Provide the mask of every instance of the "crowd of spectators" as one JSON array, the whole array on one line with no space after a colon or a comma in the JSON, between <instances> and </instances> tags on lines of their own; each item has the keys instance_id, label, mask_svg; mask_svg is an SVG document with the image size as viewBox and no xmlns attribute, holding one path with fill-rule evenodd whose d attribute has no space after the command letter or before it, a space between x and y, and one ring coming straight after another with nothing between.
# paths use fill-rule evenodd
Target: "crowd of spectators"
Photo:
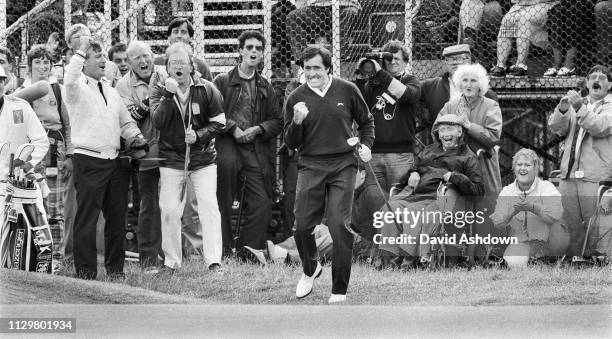
<instances>
[{"instance_id":1,"label":"crowd of spectators","mask_svg":"<svg viewBox=\"0 0 612 339\"><path fill-rule=\"evenodd\" d=\"M400 41L390 41L381 48L391 56L381 59L360 60L360 66L369 62L374 74L359 86L330 75L331 57L325 46L331 42L330 27L306 24L276 45L287 51L282 62L304 56L303 72L287 89L283 114L273 85L258 72L267 40L257 31L244 31L238 38L239 62L231 71L213 76L205 62L193 55L190 45L194 32L191 21L178 17L167 26L168 47L164 55L155 57L144 41L117 43L105 52L86 26L77 23L67 31L64 78L58 80L51 72L58 48L56 35L46 45L34 45L27 54L28 77L20 80L14 73L15 62L9 49L0 48L0 110L29 104L46 136L46 156L18 166L43 174L49 189L43 202L50 223L60 225L64 232L58 256L72 256L78 278L95 279L97 275L96 251L103 246L107 275L119 279L124 276L125 232L130 180L139 204L138 249L144 273L175 272L189 253L202 255L209 270L223 274L222 258L235 252L239 258L258 264L301 260L305 270L296 294L306 296L320 270L318 255L332 259L334 282L331 300L343 301L350 274L351 248L361 248L352 255L378 259L377 267L414 267L429 260L431 247L424 243L376 246L373 238L436 233L439 223L386 222L379 231L373 227L373 214L401 209L432 211L447 208L485 212L483 221L470 227L472 234L516 237L519 243L505 247L481 246L476 254L486 260L495 253L511 266L524 266L530 259L560 255L581 256L611 255L595 245L586 227L597 212L599 183L612 180L612 119L611 72L605 65L594 66L586 73L587 96L569 90L548 120L551 131L565 138L559 188L538 177L540 161L535 151L523 149L512 158L516 181L502 188L498 151L503 125L502 113L484 66L473 61L470 44L451 45L442 50L446 71L441 77L420 80L406 71L410 53ZM533 1L515 0L501 21L497 43L499 58L490 75L526 75L529 46L547 33L555 51L554 64L545 76L573 76L582 29L591 24L608 25L600 16L611 8L609 2ZM276 245L267 239L274 195L276 140L280 135L284 143L280 150L286 190L283 211L286 228L295 230L295 238ZM465 39L476 41L485 19L499 14L503 6L496 2L454 1ZM289 26L311 20L330 8L324 1L297 2L295 11L274 13L286 17ZM347 114L359 124L358 162L343 137L353 135ZM597 25L595 37L601 61L609 58L609 37ZM426 145L416 137L416 118L432 127L433 144ZM447 250L448 264L459 264L465 252L451 246ZM360 10L358 1L343 1L341 19ZM23 143L24 137L0 128L0 141ZM512 40L516 38L517 62L505 72ZM571 15L576 26L562 34L562 15ZM475 3L476 18L465 14L467 3ZM448 233L460 234L466 230L445 225ZM592 225L595 233L607 235L599 225ZM428 113L418 117L423 106Z\"/></svg>"}]
</instances>

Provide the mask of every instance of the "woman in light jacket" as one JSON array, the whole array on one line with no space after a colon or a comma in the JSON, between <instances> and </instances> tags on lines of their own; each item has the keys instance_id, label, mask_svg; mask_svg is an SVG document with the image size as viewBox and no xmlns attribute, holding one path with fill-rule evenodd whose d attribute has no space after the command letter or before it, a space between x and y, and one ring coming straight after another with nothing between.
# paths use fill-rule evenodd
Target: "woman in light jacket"
<instances>
[{"instance_id":1,"label":"woman in light jacket","mask_svg":"<svg viewBox=\"0 0 612 339\"><path fill-rule=\"evenodd\" d=\"M514 237L518 243L509 245L504 252L504 258L510 267L516 267L525 266L530 257L557 256L563 254L569 245L569 233L560 223L563 211L561 194L553 184L536 176L540 167L540 160L535 151L523 148L517 152L513 158L513 170L516 178L514 182L504 188L498 197L495 212L490 216L496 228L510 227L510 236Z\"/></svg>"}]
</instances>

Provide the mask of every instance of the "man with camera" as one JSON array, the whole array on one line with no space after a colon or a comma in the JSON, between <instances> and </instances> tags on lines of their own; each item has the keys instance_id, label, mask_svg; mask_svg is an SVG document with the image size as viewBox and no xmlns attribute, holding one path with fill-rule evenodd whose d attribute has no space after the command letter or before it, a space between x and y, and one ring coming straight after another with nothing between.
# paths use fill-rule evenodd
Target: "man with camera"
<instances>
[{"instance_id":1,"label":"man with camera","mask_svg":"<svg viewBox=\"0 0 612 339\"><path fill-rule=\"evenodd\" d=\"M596 65L588 72L587 79L588 96L583 97L575 90L571 90L562 98L548 122L551 132L565 138L565 145L561 161L561 181L559 187L562 197L562 202L564 209L563 219L569 228L570 240L569 255L590 255L589 251L582 253L582 247L588 222L595 212L597 204L597 193L600 181L612 181L612 151L612 96L609 92L612 84L612 73L606 66ZM590 229L590 234L597 234L597 230Z\"/></svg>"},{"instance_id":2,"label":"man with camera","mask_svg":"<svg viewBox=\"0 0 612 339\"><path fill-rule=\"evenodd\" d=\"M393 40L388 42L383 46L380 58L362 60L359 67L368 69L368 62L373 65L375 73L365 84L364 93L366 102L374 117L376 138L373 145L371 165L378 180L384 190L388 191L393 184L399 182L400 178L414 162L415 118L420 97L420 84L416 77L407 73L405 69L409 60L409 55L407 49L400 41ZM374 184L372 173L368 172L366 178L366 185ZM382 61L382 69L379 64L377 60ZM375 56L367 55L369 59ZM381 197L381 204L385 197Z\"/></svg>"}]
</instances>

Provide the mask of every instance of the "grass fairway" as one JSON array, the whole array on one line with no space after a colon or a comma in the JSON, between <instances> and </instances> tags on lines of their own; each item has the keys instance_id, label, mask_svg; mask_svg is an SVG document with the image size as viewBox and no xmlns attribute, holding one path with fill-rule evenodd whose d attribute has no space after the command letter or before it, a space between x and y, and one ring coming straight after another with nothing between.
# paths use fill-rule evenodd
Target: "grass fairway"
<instances>
[{"instance_id":1,"label":"grass fairway","mask_svg":"<svg viewBox=\"0 0 612 339\"><path fill-rule=\"evenodd\" d=\"M607 304L612 303L612 267L562 268L540 265L515 270L493 269L422 271L401 272L397 271L376 271L368 266L354 264L348 294L349 304L384 305L416 305L425 306L532 305ZM126 263L126 278L124 282L107 282L101 266L98 282L83 282L73 278L21 272L17 275L2 274L1 284L24 284L33 295L41 293L44 299L53 296L52 302L77 303L197 303L264 304L324 304L331 293L331 266L325 265L321 278L317 280L312 295L299 301L294 297L295 285L301 274L300 266L270 265L264 268L231 260L226 262L224 274L213 274L208 271L202 260L186 261L183 266L175 275L144 275L136 264ZM66 274L71 274L69 265Z\"/></svg>"}]
</instances>

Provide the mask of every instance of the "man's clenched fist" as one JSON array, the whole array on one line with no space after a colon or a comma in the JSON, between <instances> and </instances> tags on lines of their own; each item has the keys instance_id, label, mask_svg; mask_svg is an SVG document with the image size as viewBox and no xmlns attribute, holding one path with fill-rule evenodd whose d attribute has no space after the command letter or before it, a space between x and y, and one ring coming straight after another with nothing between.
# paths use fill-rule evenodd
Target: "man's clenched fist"
<instances>
[{"instance_id":1,"label":"man's clenched fist","mask_svg":"<svg viewBox=\"0 0 612 339\"><path fill-rule=\"evenodd\" d=\"M294 114L293 120L295 124L300 125L307 116L309 113L309 111L305 103L306 102L298 102L293 106Z\"/></svg>"},{"instance_id":2,"label":"man's clenched fist","mask_svg":"<svg viewBox=\"0 0 612 339\"><path fill-rule=\"evenodd\" d=\"M165 88L168 92L172 93L176 93L178 89L178 83L175 79L171 78L167 78L165 81Z\"/></svg>"}]
</instances>

